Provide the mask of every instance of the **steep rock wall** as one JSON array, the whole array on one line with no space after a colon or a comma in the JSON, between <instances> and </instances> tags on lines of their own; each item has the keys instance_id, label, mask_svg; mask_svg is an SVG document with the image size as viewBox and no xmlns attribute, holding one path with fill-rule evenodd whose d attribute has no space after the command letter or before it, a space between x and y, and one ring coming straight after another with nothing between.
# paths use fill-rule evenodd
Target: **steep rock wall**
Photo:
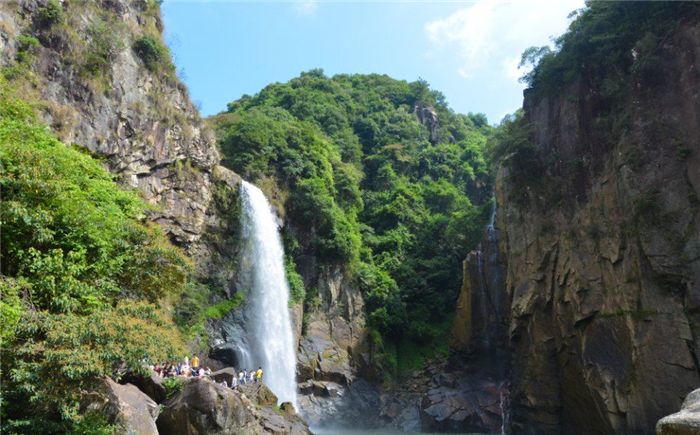
<instances>
[{"instance_id":1,"label":"steep rock wall","mask_svg":"<svg viewBox=\"0 0 700 435\"><path fill-rule=\"evenodd\" d=\"M698 322L700 282L700 98L700 27L686 24L657 48L663 67L655 83L635 83L634 91L627 97L624 113L613 114L625 124L617 135L602 121L600 91L583 77L556 97L539 97L526 93L524 106L526 119L534 126L533 137L571 186L558 192L527 191L529 200L522 202L522 190L509 181L507 169L500 169L497 182L498 226L502 231L500 247L507 259L506 290L512 302L509 336L514 358L512 375L514 383L514 432L521 434L652 434L657 419L678 409L686 395L700 384L698 358ZM572 162L580 162L581 171L562 171Z\"/></svg>"}]
</instances>

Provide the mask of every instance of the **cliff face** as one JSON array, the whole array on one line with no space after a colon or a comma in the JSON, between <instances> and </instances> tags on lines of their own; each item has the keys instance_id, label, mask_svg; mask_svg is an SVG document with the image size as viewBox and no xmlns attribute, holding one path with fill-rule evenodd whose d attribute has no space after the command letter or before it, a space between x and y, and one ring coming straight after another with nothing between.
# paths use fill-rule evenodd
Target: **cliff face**
<instances>
[{"instance_id":1,"label":"cliff face","mask_svg":"<svg viewBox=\"0 0 700 435\"><path fill-rule=\"evenodd\" d=\"M700 28L687 24L664 40L657 50L663 68L653 83L639 81L626 100L624 113L613 114L624 126L615 134L602 120L600 90L582 78L556 97L540 97L525 93L525 116L534 129L532 136L572 186L554 193L528 190L528 201L522 201L522 186L513 185L505 168L498 175L497 189L499 246L507 261L505 290L511 301L508 334L514 357L512 365L514 432L522 434L653 434L656 420L678 409L687 393L700 385L700 367L698 363L700 291L700 142ZM566 163L579 162L579 171L561 171Z\"/></svg>"},{"instance_id":2,"label":"cliff face","mask_svg":"<svg viewBox=\"0 0 700 435\"><path fill-rule=\"evenodd\" d=\"M133 48L135 41L144 36L152 37L161 44L162 23L157 2L142 0L112 0L98 3L78 1L50 2L42 0L18 0L1 3L0 64L17 70L11 84L19 89L23 98L37 105L43 117L64 143L75 144L102 158L107 169L117 175L122 183L140 190L147 201L155 206L148 217L162 226L174 241L186 250L197 263L203 277L227 275L215 253L226 253L226 248L216 245L208 235L223 232L213 199L215 189L235 188L239 177L220 166L213 133L204 123L189 98L185 85L176 77L175 68L166 55L158 67L148 67ZM37 45L28 50L19 35L36 38ZM31 59L25 71L16 68L22 57ZM51 18L51 6L60 5L59 18Z\"/></svg>"}]
</instances>

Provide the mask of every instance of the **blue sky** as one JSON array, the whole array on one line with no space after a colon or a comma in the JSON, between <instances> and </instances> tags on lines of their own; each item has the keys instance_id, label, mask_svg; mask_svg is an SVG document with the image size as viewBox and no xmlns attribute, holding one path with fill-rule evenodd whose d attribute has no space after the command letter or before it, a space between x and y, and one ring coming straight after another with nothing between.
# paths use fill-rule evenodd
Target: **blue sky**
<instances>
[{"instance_id":1,"label":"blue sky","mask_svg":"<svg viewBox=\"0 0 700 435\"><path fill-rule=\"evenodd\" d=\"M550 44L550 37L563 33L568 25L568 14L584 5L582 0L539 1L535 0L507 1L486 0L469 2L455 1L339 1L335 0L265 1L200 1L166 0L162 7L166 30L166 41L173 51L177 66L190 89L192 99L200 105L203 115L207 116L225 110L226 104L245 94L255 94L269 83L286 81L311 68L323 68L328 76L340 73L379 73L411 81L422 78L445 95L451 107L458 113L484 112L493 124L521 106L523 85L517 81L522 72L516 70L520 54L528 46Z\"/></svg>"}]
</instances>

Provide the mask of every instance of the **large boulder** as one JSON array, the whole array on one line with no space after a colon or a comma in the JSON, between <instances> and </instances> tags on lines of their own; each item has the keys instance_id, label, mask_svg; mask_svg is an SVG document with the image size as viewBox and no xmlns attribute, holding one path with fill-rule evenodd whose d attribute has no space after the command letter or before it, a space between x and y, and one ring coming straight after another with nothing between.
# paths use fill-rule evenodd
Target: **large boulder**
<instances>
[{"instance_id":1,"label":"large boulder","mask_svg":"<svg viewBox=\"0 0 700 435\"><path fill-rule=\"evenodd\" d=\"M156 372L150 370L148 374L145 375L136 373L129 373L121 379L120 383L125 384L132 384L157 403L160 403L166 399L167 393L163 380Z\"/></svg>"},{"instance_id":2,"label":"large boulder","mask_svg":"<svg viewBox=\"0 0 700 435\"><path fill-rule=\"evenodd\" d=\"M266 434L281 435L311 435L303 420L295 414L288 412L290 407L293 411L293 406L287 406L287 411L282 410L280 411L274 408L268 407L262 407L255 410L255 414L258 419L261 426Z\"/></svg>"},{"instance_id":3,"label":"large boulder","mask_svg":"<svg viewBox=\"0 0 700 435\"><path fill-rule=\"evenodd\" d=\"M218 383L226 381L228 386L232 386L233 382L233 378L237 376L235 368L229 367L217 371L210 374L211 379Z\"/></svg>"},{"instance_id":4,"label":"large boulder","mask_svg":"<svg viewBox=\"0 0 700 435\"><path fill-rule=\"evenodd\" d=\"M249 409L251 403L229 389L210 381L201 379L187 379L182 391L167 401L164 410L156 422L161 435L204 435L255 434L262 433Z\"/></svg>"},{"instance_id":5,"label":"large boulder","mask_svg":"<svg viewBox=\"0 0 700 435\"><path fill-rule=\"evenodd\" d=\"M276 395L265 385L261 384L257 389L256 395L250 399L253 400L259 405L264 406L271 406L273 407L277 405L278 399Z\"/></svg>"},{"instance_id":6,"label":"large boulder","mask_svg":"<svg viewBox=\"0 0 700 435\"><path fill-rule=\"evenodd\" d=\"M683 403L681 410L677 413L668 416L663 418L657 423L656 428L657 435L700 435L700 388L689 394Z\"/></svg>"},{"instance_id":7,"label":"large boulder","mask_svg":"<svg viewBox=\"0 0 700 435\"><path fill-rule=\"evenodd\" d=\"M116 426L115 435L158 435L158 430L155 423L159 412L159 406L149 397L132 384L121 385L107 378L102 381L98 388L87 396L82 405L81 412L95 411L105 416L108 422Z\"/></svg>"},{"instance_id":8,"label":"large boulder","mask_svg":"<svg viewBox=\"0 0 700 435\"><path fill-rule=\"evenodd\" d=\"M264 385L247 386L242 390L250 393L237 393L214 382L203 379L191 379L186 381L182 391L167 401L164 410L156 422L161 435L257 435L268 434L281 435L285 434L302 435L311 435L305 422L295 412L291 404L286 403L278 410L276 396Z\"/></svg>"}]
</instances>

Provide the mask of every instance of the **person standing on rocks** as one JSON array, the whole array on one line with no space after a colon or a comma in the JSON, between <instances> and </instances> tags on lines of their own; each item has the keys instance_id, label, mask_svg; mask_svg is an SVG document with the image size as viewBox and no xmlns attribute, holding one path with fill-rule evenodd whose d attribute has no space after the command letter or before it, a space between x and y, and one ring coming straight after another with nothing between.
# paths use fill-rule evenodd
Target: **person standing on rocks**
<instances>
[{"instance_id":1,"label":"person standing on rocks","mask_svg":"<svg viewBox=\"0 0 700 435\"><path fill-rule=\"evenodd\" d=\"M199 357L195 355L192 360L192 364L191 365L192 369L196 371L199 369L200 363Z\"/></svg>"},{"instance_id":2,"label":"person standing on rocks","mask_svg":"<svg viewBox=\"0 0 700 435\"><path fill-rule=\"evenodd\" d=\"M250 384L256 383L255 382L255 373L254 369L251 369L249 372L249 378Z\"/></svg>"},{"instance_id":3,"label":"person standing on rocks","mask_svg":"<svg viewBox=\"0 0 700 435\"><path fill-rule=\"evenodd\" d=\"M263 372L263 371L260 365L256 373L256 382L262 382Z\"/></svg>"},{"instance_id":4,"label":"person standing on rocks","mask_svg":"<svg viewBox=\"0 0 700 435\"><path fill-rule=\"evenodd\" d=\"M235 391L239 390L238 389L238 377L234 376L232 378L232 383L231 388Z\"/></svg>"},{"instance_id":5,"label":"person standing on rocks","mask_svg":"<svg viewBox=\"0 0 700 435\"><path fill-rule=\"evenodd\" d=\"M243 369L239 374L239 380L240 385L245 385L247 376L246 369Z\"/></svg>"}]
</instances>

